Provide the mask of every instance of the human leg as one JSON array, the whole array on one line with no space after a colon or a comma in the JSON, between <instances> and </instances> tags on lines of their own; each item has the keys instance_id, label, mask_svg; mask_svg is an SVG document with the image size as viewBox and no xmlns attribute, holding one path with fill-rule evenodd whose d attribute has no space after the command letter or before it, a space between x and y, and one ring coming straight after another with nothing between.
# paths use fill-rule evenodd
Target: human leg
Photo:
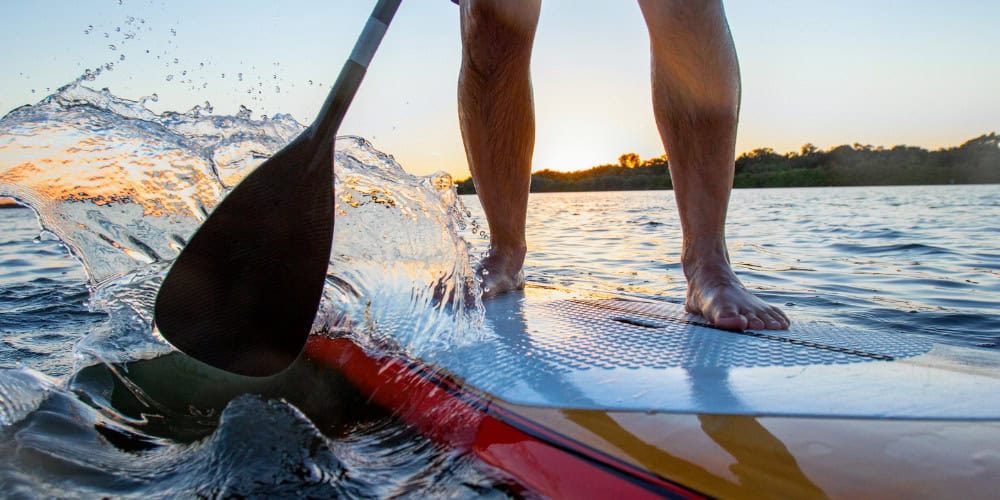
<instances>
[{"instance_id":1,"label":"human leg","mask_svg":"<svg viewBox=\"0 0 1000 500\"><path fill-rule=\"evenodd\" d=\"M688 284L686 306L689 311L701 315L718 327L730 329L786 329L789 321L783 312L751 294L742 284L732 270L726 246L724 226L734 174L734 154L740 98L740 79L737 59L721 0L639 0L650 33L654 114L666 150L683 234L682 263Z\"/></svg>"},{"instance_id":2,"label":"human leg","mask_svg":"<svg viewBox=\"0 0 1000 500\"><path fill-rule=\"evenodd\" d=\"M526 252L525 225L535 131L533 103L529 66L533 41L540 9L540 0L463 0L461 4L461 25L463 48L462 66L458 86L459 118L468 161L478 195L486 215L491 237L489 254L482 265L484 298L525 286L522 268Z\"/></svg>"}]
</instances>

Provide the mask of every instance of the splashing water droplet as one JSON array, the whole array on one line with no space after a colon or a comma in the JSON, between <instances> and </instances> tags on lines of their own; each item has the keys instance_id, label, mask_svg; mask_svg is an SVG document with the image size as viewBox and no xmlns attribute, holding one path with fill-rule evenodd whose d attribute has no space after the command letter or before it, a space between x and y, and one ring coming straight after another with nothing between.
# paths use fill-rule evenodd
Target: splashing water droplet
<instances>
[{"instance_id":1,"label":"splashing water droplet","mask_svg":"<svg viewBox=\"0 0 1000 500\"><path fill-rule=\"evenodd\" d=\"M241 119L250 120L252 115L252 110L241 104L238 111L236 116Z\"/></svg>"}]
</instances>

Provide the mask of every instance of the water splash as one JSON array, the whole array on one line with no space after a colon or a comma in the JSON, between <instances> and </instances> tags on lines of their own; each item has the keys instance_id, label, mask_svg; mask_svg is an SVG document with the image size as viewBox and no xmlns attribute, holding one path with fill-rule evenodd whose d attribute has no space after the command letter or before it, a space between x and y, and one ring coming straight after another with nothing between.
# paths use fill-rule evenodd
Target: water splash
<instances>
[{"instance_id":1,"label":"water splash","mask_svg":"<svg viewBox=\"0 0 1000 500\"><path fill-rule=\"evenodd\" d=\"M85 268L92 288L92 306L110 313L109 321L78 344L77 351L84 359L120 362L157 356L170 351L151 324L154 295L169 265L214 206L246 174L305 129L288 115L278 114L269 119L252 120L249 110L236 116L214 116L209 102L186 113L154 113L143 105L148 100L132 101L86 87L83 77L32 106L17 108L0 121L0 195L12 196L34 208L44 228L59 237ZM458 235L463 223L451 179L445 173L420 178L405 173L392 157L376 150L363 138L345 137L336 142L337 221L326 290L315 326L316 330L350 330L365 347L406 349L414 354L444 348L478 338L483 312L466 242Z\"/></svg>"},{"instance_id":2,"label":"water splash","mask_svg":"<svg viewBox=\"0 0 1000 500\"><path fill-rule=\"evenodd\" d=\"M83 336L60 337L74 343L74 367L68 379L54 379L26 368L0 369L0 481L13 496L218 496L245 495L386 497L430 492L435 496L470 496L494 489L498 477L469 456L438 448L383 412L378 414L333 370L303 362L286 371L286 381L260 387L246 387L197 372L158 335L153 324L154 297L169 266L215 204L252 169L294 138L304 127L285 114L254 120L245 106L237 116L217 116L208 102L183 113L154 113L145 106L155 95L134 102L84 86L100 71L92 71L34 105L18 108L0 120L0 194L16 198L34 209L45 232L58 238L86 270L94 321ZM394 159L360 138L347 137L336 142L337 221L324 298L314 329L348 335L370 349L400 349L414 354L461 345L477 337L483 313L466 243L457 235L464 223L450 178L443 174L420 178L406 174Z\"/></svg>"},{"instance_id":3,"label":"water splash","mask_svg":"<svg viewBox=\"0 0 1000 500\"><path fill-rule=\"evenodd\" d=\"M374 149L361 138L344 138L337 142L337 218L331 266L317 328L329 330L348 329L359 334L363 346L375 349L401 347L420 355L479 339L483 310L466 243L458 234L462 224L457 197L450 177L442 173L421 178L407 175L393 158Z\"/></svg>"}]
</instances>

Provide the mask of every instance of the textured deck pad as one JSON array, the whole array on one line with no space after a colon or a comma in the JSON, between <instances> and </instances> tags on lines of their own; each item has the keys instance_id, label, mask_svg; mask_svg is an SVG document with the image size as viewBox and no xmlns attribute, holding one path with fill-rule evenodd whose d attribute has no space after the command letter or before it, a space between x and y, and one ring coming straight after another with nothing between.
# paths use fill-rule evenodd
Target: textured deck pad
<instances>
[{"instance_id":1,"label":"textured deck pad","mask_svg":"<svg viewBox=\"0 0 1000 500\"><path fill-rule=\"evenodd\" d=\"M534 351L562 369L663 368L798 366L854 363L876 360L887 361L926 353L933 346L930 342L898 335L861 333L820 324L794 324L790 331L765 331L729 332L707 327L701 317L686 313L681 305L666 303L649 303L616 299L604 300L578 300L571 299L529 304L528 314L545 325L540 329L534 328L521 339L524 348ZM577 332L567 337L565 332Z\"/></svg>"},{"instance_id":2,"label":"textured deck pad","mask_svg":"<svg viewBox=\"0 0 1000 500\"><path fill-rule=\"evenodd\" d=\"M490 341L446 353L432 362L481 392L511 403L552 407L762 415L928 418L1000 418L1000 362L995 352L937 346L914 335L864 332L827 325L795 322L789 331L759 331L729 332L705 326L701 317L687 314L680 305L609 298L591 298L561 290L529 288L525 293L504 295L487 303L487 318L494 337Z\"/></svg>"}]
</instances>

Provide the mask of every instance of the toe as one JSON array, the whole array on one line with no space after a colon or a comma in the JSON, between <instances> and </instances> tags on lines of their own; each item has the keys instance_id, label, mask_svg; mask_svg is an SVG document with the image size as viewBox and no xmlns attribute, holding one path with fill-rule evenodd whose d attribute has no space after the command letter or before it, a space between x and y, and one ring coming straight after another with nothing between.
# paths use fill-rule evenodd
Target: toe
<instances>
[{"instance_id":1,"label":"toe","mask_svg":"<svg viewBox=\"0 0 1000 500\"><path fill-rule=\"evenodd\" d=\"M765 324L764 328L770 330L778 330L787 329L787 325L785 325L780 321L775 319L771 319L766 321L765 320Z\"/></svg>"},{"instance_id":2,"label":"toe","mask_svg":"<svg viewBox=\"0 0 1000 500\"><path fill-rule=\"evenodd\" d=\"M777 318L780 324L780 329L788 329L791 323L791 322L787 315L780 309L774 308Z\"/></svg>"},{"instance_id":3,"label":"toe","mask_svg":"<svg viewBox=\"0 0 1000 500\"><path fill-rule=\"evenodd\" d=\"M748 314L747 317L748 329L763 329L766 323L760 318L754 314Z\"/></svg>"},{"instance_id":4,"label":"toe","mask_svg":"<svg viewBox=\"0 0 1000 500\"><path fill-rule=\"evenodd\" d=\"M774 311L766 310L759 314L759 318L763 321L764 325L763 328L771 330L781 329L781 322L778 316L772 312Z\"/></svg>"},{"instance_id":5,"label":"toe","mask_svg":"<svg viewBox=\"0 0 1000 500\"><path fill-rule=\"evenodd\" d=\"M747 317L740 313L739 309L733 304L725 304L720 307L711 307L717 304L709 304L709 306L703 315L710 324L719 328L731 330L741 330L747 328Z\"/></svg>"},{"instance_id":6,"label":"toe","mask_svg":"<svg viewBox=\"0 0 1000 500\"><path fill-rule=\"evenodd\" d=\"M780 330L788 329L790 322L785 314L779 309L772 306L768 309L765 321L767 329Z\"/></svg>"},{"instance_id":7,"label":"toe","mask_svg":"<svg viewBox=\"0 0 1000 500\"><path fill-rule=\"evenodd\" d=\"M710 321L712 325L718 328L729 330L742 330L747 328L748 324L747 318L741 315L737 314L732 316L723 316Z\"/></svg>"}]
</instances>

